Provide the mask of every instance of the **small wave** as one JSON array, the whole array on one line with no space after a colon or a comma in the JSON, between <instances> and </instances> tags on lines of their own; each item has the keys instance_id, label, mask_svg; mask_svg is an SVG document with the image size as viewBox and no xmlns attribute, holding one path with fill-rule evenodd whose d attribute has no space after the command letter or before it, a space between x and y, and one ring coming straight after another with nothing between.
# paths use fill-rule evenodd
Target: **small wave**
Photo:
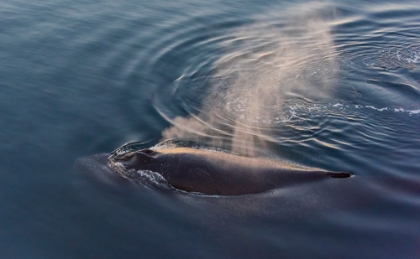
<instances>
[{"instance_id":1,"label":"small wave","mask_svg":"<svg viewBox=\"0 0 420 259\"><path fill-rule=\"evenodd\" d=\"M131 179L146 185L156 187L162 189L168 189L166 190L174 189L161 174L152 171L146 170L137 170L131 169L127 170L121 163L115 161L113 156L109 156L109 166L119 175L124 178ZM115 150L113 154L117 155ZM127 152L123 153L126 154Z\"/></svg>"},{"instance_id":2,"label":"small wave","mask_svg":"<svg viewBox=\"0 0 420 259\"><path fill-rule=\"evenodd\" d=\"M403 52L399 51L396 52L396 56L398 60L404 61L409 64L412 63L419 63L420 61L420 50L408 50L407 52Z\"/></svg>"},{"instance_id":3,"label":"small wave","mask_svg":"<svg viewBox=\"0 0 420 259\"><path fill-rule=\"evenodd\" d=\"M314 104L310 105L304 104L298 104L287 107L286 110L288 109L295 117L299 115L298 111L301 112L313 112L315 111L321 113L327 110L343 110L345 109L350 111L354 109L363 110L363 109L368 110L373 110L381 112L407 113L409 115L420 114L420 109L408 109L400 107L396 108L388 107L377 107L370 105L353 105L338 103L331 103L327 104Z\"/></svg>"},{"instance_id":4,"label":"small wave","mask_svg":"<svg viewBox=\"0 0 420 259\"><path fill-rule=\"evenodd\" d=\"M226 104L226 109L231 115L235 116L239 119L250 123L269 124L279 124L288 122L299 121L308 117L319 116L331 113L333 111L345 111L345 113L351 113L352 110L371 110L379 112L398 113L404 113L410 116L413 115L420 114L420 109L409 109L401 107L378 107L371 105L353 105L341 103L313 104L293 104L288 106L278 107L271 107L271 109L277 111L269 113L270 116L259 115L255 117L247 117L245 113L242 112L241 106L245 105L246 101L242 100L243 101L236 101L239 107L235 107L232 102ZM275 114L275 116L271 116L271 115Z\"/></svg>"},{"instance_id":5,"label":"small wave","mask_svg":"<svg viewBox=\"0 0 420 259\"><path fill-rule=\"evenodd\" d=\"M409 115L418 114L420 113L420 109L414 110L407 109L401 108L395 108L385 107L379 108L372 106L365 106L355 105L355 108L360 109L370 109L375 110L381 112L388 111L386 112L404 113L408 113Z\"/></svg>"},{"instance_id":6,"label":"small wave","mask_svg":"<svg viewBox=\"0 0 420 259\"><path fill-rule=\"evenodd\" d=\"M387 69L390 70L401 68L405 68L411 70L415 69L420 62L420 47L416 46L417 47L413 47L404 49L398 49L380 50L375 54L375 59L370 62L367 62L366 65L367 67Z\"/></svg>"},{"instance_id":7,"label":"small wave","mask_svg":"<svg viewBox=\"0 0 420 259\"><path fill-rule=\"evenodd\" d=\"M150 186L157 187L157 188L170 190L174 189L174 187L170 185L166 179L160 174L159 173L147 170L136 170L138 171L132 170L127 170L130 171L134 171L136 172L132 172L134 177L132 178L134 179L145 185Z\"/></svg>"}]
</instances>

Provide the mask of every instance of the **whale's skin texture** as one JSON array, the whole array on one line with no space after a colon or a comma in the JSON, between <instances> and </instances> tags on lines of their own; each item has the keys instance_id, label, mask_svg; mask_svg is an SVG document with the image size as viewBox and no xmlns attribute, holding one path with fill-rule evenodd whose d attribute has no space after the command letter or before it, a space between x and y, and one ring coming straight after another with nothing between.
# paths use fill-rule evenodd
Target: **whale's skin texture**
<instances>
[{"instance_id":1,"label":"whale's skin texture","mask_svg":"<svg viewBox=\"0 0 420 259\"><path fill-rule=\"evenodd\" d=\"M350 177L351 173L326 171L321 169L300 167L270 159L246 157L224 152L186 147L169 147L165 148L151 148L122 153L114 152L108 159L108 164L116 173L125 178L137 180L138 172L154 172L160 174L170 186L182 191L212 195L241 195L264 192L273 189L323 180L331 178L345 178Z\"/></svg>"}]
</instances>

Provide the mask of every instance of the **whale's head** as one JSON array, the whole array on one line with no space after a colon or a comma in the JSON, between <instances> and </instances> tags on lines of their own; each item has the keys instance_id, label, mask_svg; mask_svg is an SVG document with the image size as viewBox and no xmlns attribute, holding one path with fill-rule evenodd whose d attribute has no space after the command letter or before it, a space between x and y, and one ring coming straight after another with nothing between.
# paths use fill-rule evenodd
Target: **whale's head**
<instances>
[{"instance_id":1,"label":"whale's head","mask_svg":"<svg viewBox=\"0 0 420 259\"><path fill-rule=\"evenodd\" d=\"M80 172L89 179L96 180L92 182L103 184L110 187L119 188L122 186L127 187L127 181L123 181L123 179L119 175L115 173L115 170L111 170L109 166L108 154L100 154L98 155L94 155L92 156L79 158L75 161L74 168L77 172Z\"/></svg>"},{"instance_id":2,"label":"whale's head","mask_svg":"<svg viewBox=\"0 0 420 259\"><path fill-rule=\"evenodd\" d=\"M149 149L139 150L134 152L130 152L123 154L117 155L119 154L114 154L109 157L110 166L114 168L117 166L126 171L128 171L132 169L137 170L153 170L155 166L156 158L159 152Z\"/></svg>"}]
</instances>

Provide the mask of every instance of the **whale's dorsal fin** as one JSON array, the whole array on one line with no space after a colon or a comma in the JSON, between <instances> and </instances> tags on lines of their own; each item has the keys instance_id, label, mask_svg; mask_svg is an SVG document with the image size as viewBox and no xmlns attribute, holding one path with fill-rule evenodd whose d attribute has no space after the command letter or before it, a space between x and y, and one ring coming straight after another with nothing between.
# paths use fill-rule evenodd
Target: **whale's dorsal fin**
<instances>
[{"instance_id":1,"label":"whale's dorsal fin","mask_svg":"<svg viewBox=\"0 0 420 259\"><path fill-rule=\"evenodd\" d=\"M352 174L345 172L328 172L324 173L328 176L330 176L332 178L347 178L352 176Z\"/></svg>"}]
</instances>

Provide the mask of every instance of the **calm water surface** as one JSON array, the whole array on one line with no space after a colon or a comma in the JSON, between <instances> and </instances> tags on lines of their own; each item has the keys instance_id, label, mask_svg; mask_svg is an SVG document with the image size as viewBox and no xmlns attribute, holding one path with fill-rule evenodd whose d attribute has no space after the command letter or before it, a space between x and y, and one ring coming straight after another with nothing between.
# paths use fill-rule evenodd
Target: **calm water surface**
<instances>
[{"instance_id":1,"label":"calm water surface","mask_svg":"<svg viewBox=\"0 0 420 259\"><path fill-rule=\"evenodd\" d=\"M0 144L1 164L0 254L2 258L117 258L387 258L420 258L420 6L417 1L342 1L338 2L294 1L123 1L35 1L7 0L0 3ZM275 190L261 194L232 197L208 197L164 191L112 177L106 167L93 163L83 172L73 169L76 159L97 154L105 154L130 141L142 141L151 146L166 138L189 140L225 148L244 155L268 157L311 167L352 172L355 176L347 180L323 182Z\"/></svg>"}]
</instances>

